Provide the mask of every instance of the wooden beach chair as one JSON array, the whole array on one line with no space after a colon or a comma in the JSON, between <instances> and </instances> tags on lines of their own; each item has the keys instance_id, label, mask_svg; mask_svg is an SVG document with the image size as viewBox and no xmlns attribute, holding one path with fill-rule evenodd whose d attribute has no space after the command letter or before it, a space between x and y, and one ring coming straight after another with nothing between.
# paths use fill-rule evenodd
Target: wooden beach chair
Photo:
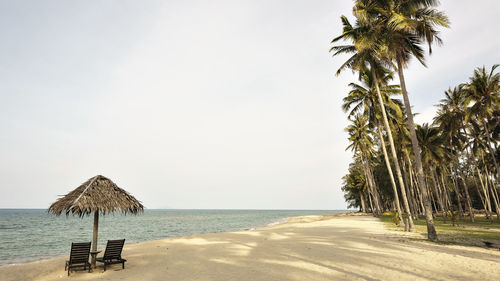
<instances>
[{"instance_id":1,"label":"wooden beach chair","mask_svg":"<svg viewBox=\"0 0 500 281\"><path fill-rule=\"evenodd\" d=\"M88 266L88 270L90 273L91 267L89 261L89 257L91 245L91 242L86 243L72 243L71 245L70 258L66 262L65 268L68 272L69 277L71 269L81 267L86 270Z\"/></svg>"},{"instance_id":2,"label":"wooden beach chair","mask_svg":"<svg viewBox=\"0 0 500 281\"><path fill-rule=\"evenodd\" d=\"M122 239L120 240L108 240L105 251L103 257L99 258L96 259L96 261L104 263L104 271L106 271L106 266L110 264L116 264L121 263L122 265L122 269L124 269L124 265L127 260L122 258L121 255L125 240L126 239Z\"/></svg>"}]
</instances>

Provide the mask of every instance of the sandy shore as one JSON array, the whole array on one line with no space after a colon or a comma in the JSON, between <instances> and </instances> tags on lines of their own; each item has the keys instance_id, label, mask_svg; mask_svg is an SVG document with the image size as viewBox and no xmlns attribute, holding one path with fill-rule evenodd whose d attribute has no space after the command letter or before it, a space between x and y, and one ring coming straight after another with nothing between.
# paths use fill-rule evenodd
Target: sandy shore
<instances>
[{"instance_id":1,"label":"sandy shore","mask_svg":"<svg viewBox=\"0 0 500 281\"><path fill-rule=\"evenodd\" d=\"M70 275L70 280L193 280L207 281L236 280L240 281L271 280L500 280L500 251L481 248L431 244L413 239L419 235L386 230L378 219L368 216L310 216L293 218L287 223L262 230L202 235L190 237L145 242L126 246L122 255L128 260L125 270L121 270L121 265L114 265L105 272L100 266L91 273L83 272L75 272ZM64 269L64 258L56 258L27 264L0 267L0 280L59 280L67 278Z\"/></svg>"}]
</instances>

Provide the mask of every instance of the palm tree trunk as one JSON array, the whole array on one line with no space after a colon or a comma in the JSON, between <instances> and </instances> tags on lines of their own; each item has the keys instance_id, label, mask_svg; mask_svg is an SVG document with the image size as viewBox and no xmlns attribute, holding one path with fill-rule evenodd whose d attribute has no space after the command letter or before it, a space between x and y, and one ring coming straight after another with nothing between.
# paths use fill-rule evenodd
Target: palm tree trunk
<instances>
[{"instance_id":1,"label":"palm tree trunk","mask_svg":"<svg viewBox=\"0 0 500 281\"><path fill-rule=\"evenodd\" d=\"M415 198L414 195L410 189L408 184L405 184L406 194L408 194L408 200L411 212L412 220L417 219L416 214L418 213L416 208L416 204L414 198Z\"/></svg>"},{"instance_id":2,"label":"palm tree trunk","mask_svg":"<svg viewBox=\"0 0 500 281\"><path fill-rule=\"evenodd\" d=\"M478 168L474 163L474 162L478 162L473 158L473 154L471 150L470 152L468 147L466 147L465 150L468 160L472 165L471 175L477 190L483 206L483 210L485 210L487 219L491 219L491 215L489 211L488 210L487 198L483 197L483 193L482 193L478 183L474 175L474 167L476 170L482 186L481 174ZM462 128L464 135L467 136L467 132L466 132L465 128ZM472 217L473 216L474 216L473 212L471 211L471 221L475 220ZM464 179L464 184L466 184L465 181Z\"/></svg>"},{"instance_id":3,"label":"palm tree trunk","mask_svg":"<svg viewBox=\"0 0 500 281\"><path fill-rule=\"evenodd\" d=\"M377 209L375 197L371 181L369 178L368 173L367 173L364 161L362 161L362 166L365 174L365 178L367 183L367 188L369 195L370 207L371 211L374 216L377 216L376 212L378 208Z\"/></svg>"},{"instance_id":4,"label":"palm tree trunk","mask_svg":"<svg viewBox=\"0 0 500 281\"><path fill-rule=\"evenodd\" d=\"M373 210L373 214L378 217L381 213L381 203L379 195L376 187L370 172L369 165L368 163L363 156L363 153L360 153L361 157L361 159L365 172L365 177L371 190L371 192L375 207L376 210Z\"/></svg>"},{"instance_id":5,"label":"palm tree trunk","mask_svg":"<svg viewBox=\"0 0 500 281\"><path fill-rule=\"evenodd\" d=\"M464 218L464 212L462 206L461 200L462 196L461 196L459 188L459 184L456 178L455 179L455 175L452 175L453 186L455 191L458 208L459 216L459 218Z\"/></svg>"},{"instance_id":6,"label":"palm tree trunk","mask_svg":"<svg viewBox=\"0 0 500 281\"><path fill-rule=\"evenodd\" d=\"M500 220L500 212L498 200L494 187L494 183L491 181L489 172L483 157L482 158L483 163L485 170L485 176L486 188L491 189L491 196L493 199L493 200L495 207L497 218L497 220Z\"/></svg>"},{"instance_id":7,"label":"palm tree trunk","mask_svg":"<svg viewBox=\"0 0 500 281\"><path fill-rule=\"evenodd\" d=\"M426 222L427 226L427 236L429 240L433 241L437 241L437 235L434 224L432 213L432 208L427 188L425 182L420 150L414 124L413 116L404 78L401 55L397 55L397 69L401 87L408 122L412 145L413 151L415 156L415 160L417 171L417 177L422 193L424 202Z\"/></svg>"},{"instance_id":8,"label":"palm tree trunk","mask_svg":"<svg viewBox=\"0 0 500 281\"><path fill-rule=\"evenodd\" d=\"M492 177L488 176L488 177L490 181L490 186L492 190L492 194L495 199L496 197L496 199L500 204L500 202L496 186L497 186L495 181L493 177L492 175ZM488 170L485 171L488 173Z\"/></svg>"},{"instance_id":9,"label":"palm tree trunk","mask_svg":"<svg viewBox=\"0 0 500 281\"><path fill-rule=\"evenodd\" d=\"M418 215L419 211L418 210L418 206L416 202L416 195L414 191L413 185L410 180L406 169L406 163L403 157L401 157L400 162L402 165L403 174L405 182L405 186L407 190L407 194L409 194L410 203L410 207L412 208L413 219L415 220L418 219Z\"/></svg>"},{"instance_id":10,"label":"palm tree trunk","mask_svg":"<svg viewBox=\"0 0 500 281\"><path fill-rule=\"evenodd\" d=\"M410 182L414 185L415 190L418 195L419 202L421 210L421 214L424 214L425 210L423 203L422 193L421 192L417 182L414 178L413 174L413 169L411 161L409 154L407 154L406 157L407 157L409 173L410 178Z\"/></svg>"},{"instance_id":11,"label":"palm tree trunk","mask_svg":"<svg viewBox=\"0 0 500 281\"><path fill-rule=\"evenodd\" d=\"M469 212L471 222L474 223L474 216L473 209L470 196L469 195L468 186L464 177L459 177L462 179L464 186L464 188L466 196L467 204Z\"/></svg>"},{"instance_id":12,"label":"palm tree trunk","mask_svg":"<svg viewBox=\"0 0 500 281\"><path fill-rule=\"evenodd\" d=\"M495 208L497 216L497 220L500 220L500 212L499 201L496 193L492 184L489 184L491 191L492 196L495 206Z\"/></svg>"},{"instance_id":13,"label":"palm tree trunk","mask_svg":"<svg viewBox=\"0 0 500 281\"><path fill-rule=\"evenodd\" d=\"M372 196L370 192L369 191L368 196L370 206L370 210L372 213L373 214L374 214L374 210Z\"/></svg>"},{"instance_id":14,"label":"palm tree trunk","mask_svg":"<svg viewBox=\"0 0 500 281\"><path fill-rule=\"evenodd\" d=\"M406 213L407 213L409 226L409 231L413 232L415 231L415 227L413 222L412 215L409 205L404 183L402 176L398 159L395 147L391 129L389 125L384 103L380 90L377 76L375 72L375 69L372 65L372 77L373 77L376 90L383 118L384 126L385 126L389 142L393 161L398 179Z\"/></svg>"},{"instance_id":15,"label":"palm tree trunk","mask_svg":"<svg viewBox=\"0 0 500 281\"><path fill-rule=\"evenodd\" d=\"M381 198L379 193L378 190L370 165L367 161L366 164L368 175L372 184L373 189L376 203L377 209L377 216L383 215L382 214L384 210Z\"/></svg>"},{"instance_id":16,"label":"palm tree trunk","mask_svg":"<svg viewBox=\"0 0 500 281\"><path fill-rule=\"evenodd\" d=\"M456 170L453 170L453 165L450 161L449 165L450 169L450 173L452 178L454 189L456 194L458 207L459 215L460 218L464 218L464 213L462 208L461 199L458 181L456 177ZM458 156L455 155L457 159L457 164L458 162ZM450 140L450 144L451 146L451 142Z\"/></svg>"},{"instance_id":17,"label":"palm tree trunk","mask_svg":"<svg viewBox=\"0 0 500 281\"><path fill-rule=\"evenodd\" d=\"M399 221L399 227L402 227L403 219L400 205L399 201L399 197L397 189L392 170L390 162L388 157L384 139L379 125L377 123L377 129L379 136L383 152L386 165L391 182L393 188L395 205L396 205L396 209L398 213Z\"/></svg>"},{"instance_id":18,"label":"palm tree trunk","mask_svg":"<svg viewBox=\"0 0 500 281\"><path fill-rule=\"evenodd\" d=\"M491 222L492 222L492 211L491 202L488 190L485 186L482 177L482 175L478 167L476 165L476 168L480 182L483 192L485 200L486 205L485 206L485 210L486 208L487 215Z\"/></svg>"},{"instance_id":19,"label":"palm tree trunk","mask_svg":"<svg viewBox=\"0 0 500 281\"><path fill-rule=\"evenodd\" d=\"M436 178L435 171L431 166L431 173L435 191L436 192L436 196L441 210L444 222L445 224L447 220L447 216L445 208L445 204L443 198L444 197L442 193Z\"/></svg>"},{"instance_id":20,"label":"palm tree trunk","mask_svg":"<svg viewBox=\"0 0 500 281\"><path fill-rule=\"evenodd\" d=\"M490 134L488 128L487 122L485 121L483 122L484 126L486 135L487 136L488 148L489 149L492 156L493 161L497 172L497 180L500 180L500 170L498 164L496 160L496 154L493 149L491 145L492 141L491 142Z\"/></svg>"},{"instance_id":21,"label":"palm tree trunk","mask_svg":"<svg viewBox=\"0 0 500 281\"><path fill-rule=\"evenodd\" d=\"M475 177L473 175L472 177L477 190L479 196L483 207L483 211L484 209L486 213L486 217L489 218L488 216L487 205L484 197L483 194L482 189L481 191L480 186L477 181Z\"/></svg>"},{"instance_id":22,"label":"palm tree trunk","mask_svg":"<svg viewBox=\"0 0 500 281\"><path fill-rule=\"evenodd\" d=\"M447 211L453 212L452 208L451 200L451 196L448 188L445 182L444 177L444 168L441 173L441 180L445 196L446 201Z\"/></svg>"},{"instance_id":23,"label":"palm tree trunk","mask_svg":"<svg viewBox=\"0 0 500 281\"><path fill-rule=\"evenodd\" d=\"M494 200L496 211L497 216L497 220L500 220L500 201L497 192L496 192L494 184L490 184L490 185L492 196Z\"/></svg>"},{"instance_id":24,"label":"palm tree trunk","mask_svg":"<svg viewBox=\"0 0 500 281\"><path fill-rule=\"evenodd\" d=\"M433 194L436 194L435 188L431 188L430 193L431 201L435 212L438 213L440 209L438 207L436 202L437 202L436 198L434 197L437 197ZM434 191L434 192L431 191L435 190Z\"/></svg>"},{"instance_id":25,"label":"palm tree trunk","mask_svg":"<svg viewBox=\"0 0 500 281\"><path fill-rule=\"evenodd\" d=\"M363 191L360 190L359 192L361 204L361 212L366 213L366 205L364 196Z\"/></svg>"}]
</instances>

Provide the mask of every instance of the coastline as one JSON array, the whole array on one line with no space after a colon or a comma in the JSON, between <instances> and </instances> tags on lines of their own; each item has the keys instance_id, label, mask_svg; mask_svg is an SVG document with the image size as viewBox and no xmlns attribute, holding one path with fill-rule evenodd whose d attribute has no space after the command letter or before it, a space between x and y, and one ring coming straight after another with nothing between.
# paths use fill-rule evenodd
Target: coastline
<instances>
[{"instance_id":1,"label":"coastline","mask_svg":"<svg viewBox=\"0 0 500 281\"><path fill-rule=\"evenodd\" d=\"M137 242L130 243L126 243L125 247L132 245L136 245L142 243L156 241L160 241L168 239L188 238L196 236L211 234L218 234L235 232L246 231L254 231L263 230L279 225L288 223L291 219L303 217L308 217L312 215L306 216L298 216L286 217L280 218L270 223L260 226L238 229L240 230L234 230L218 232L212 232L181 236L165 237L165 238L149 240ZM69 254L61 254L59 255L41 257L34 260L19 261L13 262L15 263L0 264L0 269L6 267L27 265L40 262L67 257ZM340 212L335 212L330 215L349 213L353 211L342 211ZM18 210L23 210L22 208ZM39 210L44 210L43 208ZM100 246L104 247L103 245Z\"/></svg>"},{"instance_id":2,"label":"coastline","mask_svg":"<svg viewBox=\"0 0 500 281\"><path fill-rule=\"evenodd\" d=\"M447 279L466 280L495 280L500 274L500 252L474 247L433 244L423 241L421 235L394 231L385 228L381 221L370 216L348 213L336 213L338 214L292 217L285 223L268 227L264 229L199 235L142 242L125 246L123 255L128 261L123 271L120 266L111 267L104 273L102 266L89 273L81 271L72 273L70 278L77 280L97 279L102 280L221 280L391 280L401 279L424 280L432 279L443 280ZM59 257L46 260L0 268L0 276L6 280L33 280L46 281L66 278L63 261L68 257Z\"/></svg>"},{"instance_id":3,"label":"coastline","mask_svg":"<svg viewBox=\"0 0 500 281\"><path fill-rule=\"evenodd\" d=\"M280 221L287 217L338 212L343 210L232 210L165 209L149 209L139 216L115 214L103 217L99 231L98 247L103 249L108 239L119 239L126 238L126 245L169 238L177 238L201 234L231 232L252 229L260 229ZM0 209L0 224L6 227L2 233L2 246L0 246L0 267L34 262L69 255L69 246L72 242L87 241L92 237L92 217L77 218L72 216L66 217L48 216L45 209ZM47 234L41 236L42 232Z\"/></svg>"}]
</instances>

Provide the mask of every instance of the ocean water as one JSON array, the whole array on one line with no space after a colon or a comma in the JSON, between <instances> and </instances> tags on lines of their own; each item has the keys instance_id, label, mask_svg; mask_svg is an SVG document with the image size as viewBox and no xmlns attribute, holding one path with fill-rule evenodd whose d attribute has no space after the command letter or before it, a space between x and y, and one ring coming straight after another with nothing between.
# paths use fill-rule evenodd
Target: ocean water
<instances>
[{"instance_id":1,"label":"ocean water","mask_svg":"<svg viewBox=\"0 0 500 281\"><path fill-rule=\"evenodd\" d=\"M130 215L112 214L99 217L99 233L98 248L104 248L108 239L126 239L126 244L136 243L144 241L201 234L234 231L262 227L286 221L287 217L334 213L342 211L323 210L225 210L160 210L148 209L138 216ZM44 209L0 209L0 266L33 261L58 256L69 255L71 242L87 242L92 241L93 215L88 217L64 216L57 217L49 214Z\"/></svg>"}]
</instances>

